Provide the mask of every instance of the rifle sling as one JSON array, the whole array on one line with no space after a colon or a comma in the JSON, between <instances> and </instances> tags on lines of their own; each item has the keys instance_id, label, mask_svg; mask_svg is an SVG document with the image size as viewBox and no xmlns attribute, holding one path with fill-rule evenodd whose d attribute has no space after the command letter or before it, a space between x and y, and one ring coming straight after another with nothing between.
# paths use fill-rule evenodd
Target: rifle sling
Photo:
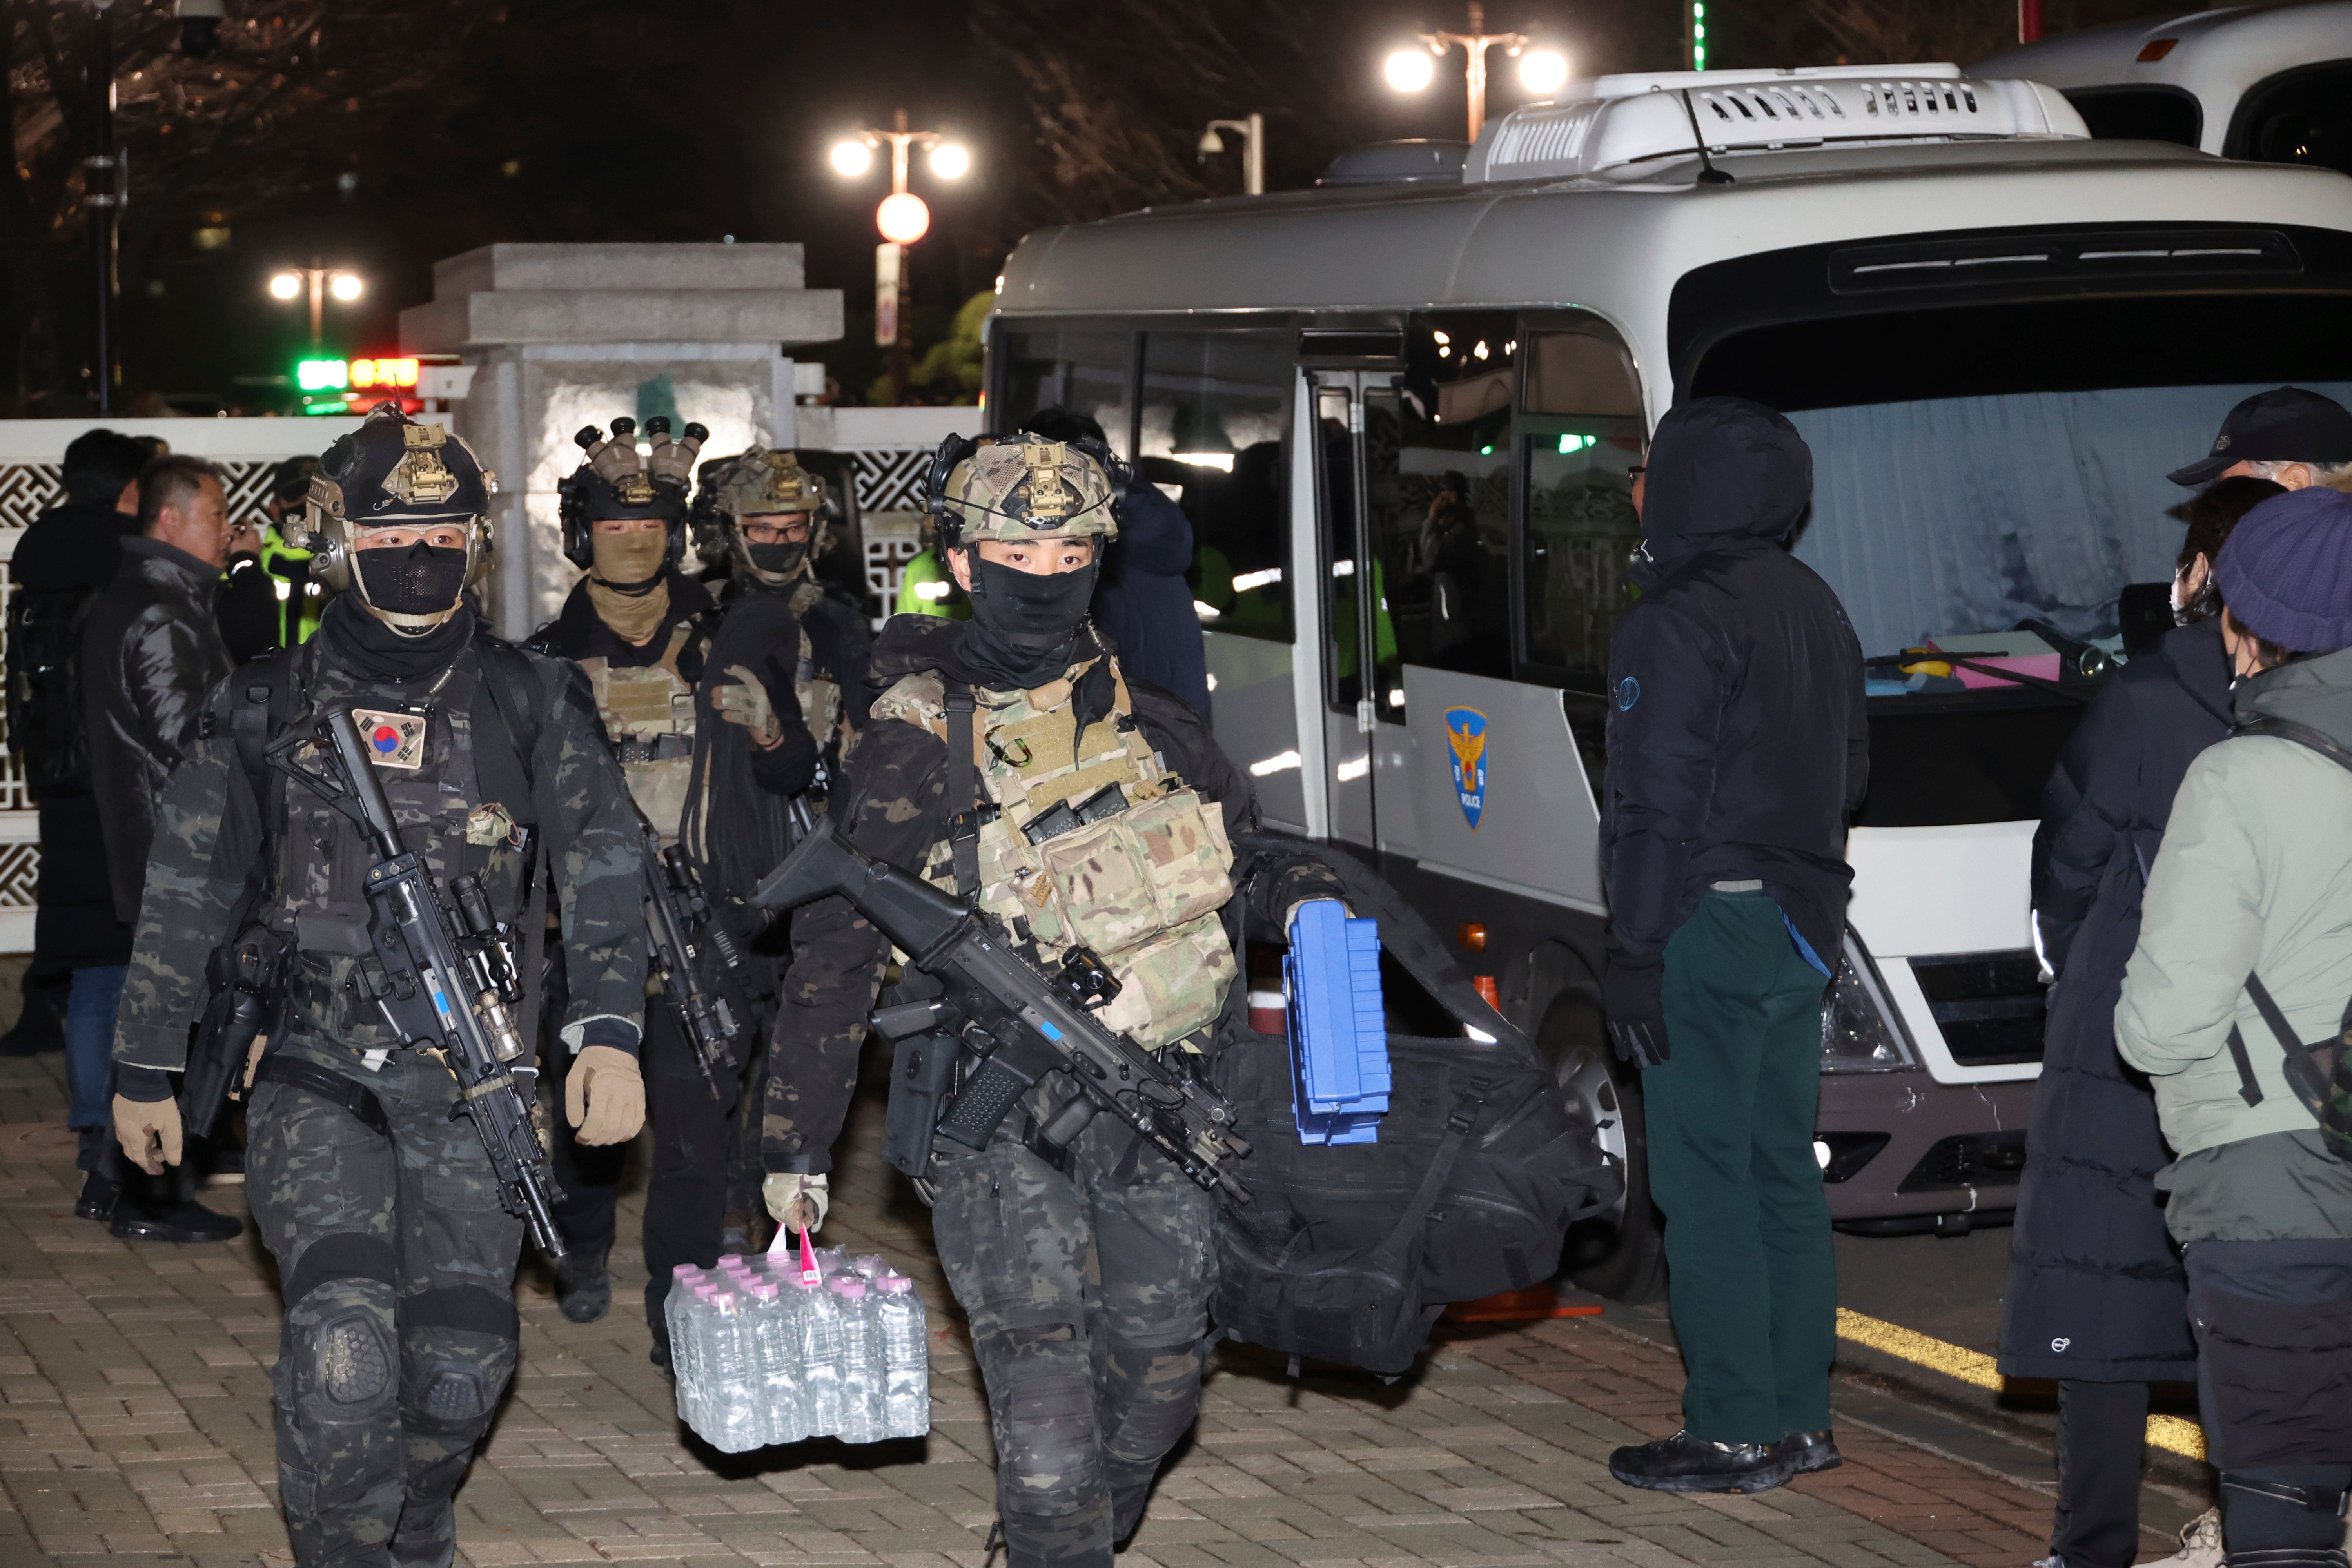
<instances>
[{"instance_id":1,"label":"rifle sling","mask_svg":"<svg viewBox=\"0 0 2352 1568\"><path fill-rule=\"evenodd\" d=\"M981 891L978 866L979 784L974 757L974 697L970 686L958 681L948 685L945 700L949 763L948 793L950 808L949 829L954 880L953 895L969 902L976 900Z\"/></svg>"},{"instance_id":2,"label":"rifle sling","mask_svg":"<svg viewBox=\"0 0 2352 1568\"><path fill-rule=\"evenodd\" d=\"M381 1136L391 1137L390 1121L377 1097L365 1086L312 1062L274 1051L266 1056L256 1073L255 1083L274 1082L308 1092L340 1107Z\"/></svg>"}]
</instances>

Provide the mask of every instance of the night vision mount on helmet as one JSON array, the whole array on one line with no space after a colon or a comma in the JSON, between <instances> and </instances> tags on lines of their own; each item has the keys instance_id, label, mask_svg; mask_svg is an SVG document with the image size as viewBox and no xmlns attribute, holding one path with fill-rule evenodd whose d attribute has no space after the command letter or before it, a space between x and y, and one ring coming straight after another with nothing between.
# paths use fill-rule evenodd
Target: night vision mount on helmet
<instances>
[{"instance_id":1,"label":"night vision mount on helmet","mask_svg":"<svg viewBox=\"0 0 2352 1568\"><path fill-rule=\"evenodd\" d=\"M686 536L685 521L696 459L710 433L701 423L687 423L681 437L673 439L667 416L648 418L643 429L651 440L650 451L641 456L636 446L636 421L625 416L613 420L609 437L593 426L584 427L572 437L586 454L583 466L559 483L562 552L575 565L586 570L593 562L592 526L598 520L658 518L666 521L667 536L667 565L674 568L683 561Z\"/></svg>"},{"instance_id":2,"label":"night vision mount on helmet","mask_svg":"<svg viewBox=\"0 0 2352 1568\"><path fill-rule=\"evenodd\" d=\"M367 416L359 431L338 439L320 457L305 503L306 537L300 546L314 552L310 574L334 592L355 591L372 613L404 633L419 636L447 620L459 603L454 595L447 607L412 614L375 604L363 575L354 571L354 531L383 529L458 526L467 533L463 586L472 586L487 574L493 547L487 510L498 481L464 440L440 426L412 421L394 404L381 404Z\"/></svg>"},{"instance_id":3,"label":"night vision mount on helmet","mask_svg":"<svg viewBox=\"0 0 2352 1568\"><path fill-rule=\"evenodd\" d=\"M942 546L953 549L984 538L1020 542L1055 537L1114 537L1131 470L1105 444L1088 438L1062 442L1024 433L974 437L951 435L937 449L927 482L926 507L936 520Z\"/></svg>"}]
</instances>

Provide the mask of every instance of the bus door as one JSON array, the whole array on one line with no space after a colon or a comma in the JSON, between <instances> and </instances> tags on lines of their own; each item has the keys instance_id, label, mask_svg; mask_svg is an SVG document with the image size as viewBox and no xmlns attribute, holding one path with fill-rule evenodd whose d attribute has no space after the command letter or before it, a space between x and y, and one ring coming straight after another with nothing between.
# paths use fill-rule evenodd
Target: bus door
<instances>
[{"instance_id":1,"label":"bus door","mask_svg":"<svg viewBox=\"0 0 2352 1568\"><path fill-rule=\"evenodd\" d=\"M1383 547L1397 536L1401 501L1398 468L1401 395L1392 371L1314 371L1310 374L1314 410L1319 580L1323 596L1324 779L1331 837L1363 847L1409 855L1418 853L1411 731L1402 723L1404 698L1395 615L1389 597L1393 563Z\"/></svg>"}]
</instances>

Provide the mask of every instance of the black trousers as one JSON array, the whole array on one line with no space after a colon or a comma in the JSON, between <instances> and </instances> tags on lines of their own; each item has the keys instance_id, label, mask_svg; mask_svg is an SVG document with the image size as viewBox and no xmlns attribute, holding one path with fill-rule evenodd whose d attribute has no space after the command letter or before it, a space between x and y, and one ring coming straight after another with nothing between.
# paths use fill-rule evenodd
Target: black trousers
<instances>
[{"instance_id":1,"label":"black trousers","mask_svg":"<svg viewBox=\"0 0 2352 1568\"><path fill-rule=\"evenodd\" d=\"M648 1000L641 1054L653 1147L642 1238L648 1276L646 1296L647 1320L656 1344L667 1345L663 1307L677 1264L714 1267L720 1253L723 1218L730 1203L738 1121L744 1097L745 1063L740 1055L714 1070L717 1095L696 1062L693 1047L668 1008L656 997ZM554 1206L557 1222L571 1249L596 1257L608 1252L616 1238L616 1190L627 1145L596 1149L579 1145L563 1112L563 1077L570 1055L559 1041L550 1041L543 1092L548 1093L554 1142L550 1155L562 1196ZM742 1039L753 1045L762 1037L756 1029L746 1029Z\"/></svg>"},{"instance_id":2,"label":"black trousers","mask_svg":"<svg viewBox=\"0 0 2352 1568\"><path fill-rule=\"evenodd\" d=\"M2137 1560L2140 1543L2138 1499L2150 1393L2146 1383L2104 1383L2060 1380L2056 1441L2059 1491L2051 1544L2053 1552L2069 1568L2129 1568Z\"/></svg>"},{"instance_id":3,"label":"black trousers","mask_svg":"<svg viewBox=\"0 0 2352 1568\"><path fill-rule=\"evenodd\" d=\"M2210 1460L2220 1471L2224 1544L2231 1553L2282 1548L2340 1549L2346 1538L2336 1499L2352 1484L2352 1239L2192 1241L2183 1248L2189 1285L2189 1315L2198 1337L2200 1399Z\"/></svg>"}]
</instances>

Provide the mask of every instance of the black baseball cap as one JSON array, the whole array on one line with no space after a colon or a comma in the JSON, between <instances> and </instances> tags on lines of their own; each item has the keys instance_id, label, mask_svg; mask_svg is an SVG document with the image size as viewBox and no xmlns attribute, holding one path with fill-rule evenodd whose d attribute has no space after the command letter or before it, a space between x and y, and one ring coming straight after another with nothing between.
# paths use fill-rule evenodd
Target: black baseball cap
<instances>
[{"instance_id":1,"label":"black baseball cap","mask_svg":"<svg viewBox=\"0 0 2352 1568\"><path fill-rule=\"evenodd\" d=\"M2200 486L2219 478L2225 470L2242 461L2292 461L2324 463L2352 461L2352 413L2327 396L2289 385L2256 395L2238 404L2226 417L2209 456L2167 475L2172 482L2186 487Z\"/></svg>"}]
</instances>

